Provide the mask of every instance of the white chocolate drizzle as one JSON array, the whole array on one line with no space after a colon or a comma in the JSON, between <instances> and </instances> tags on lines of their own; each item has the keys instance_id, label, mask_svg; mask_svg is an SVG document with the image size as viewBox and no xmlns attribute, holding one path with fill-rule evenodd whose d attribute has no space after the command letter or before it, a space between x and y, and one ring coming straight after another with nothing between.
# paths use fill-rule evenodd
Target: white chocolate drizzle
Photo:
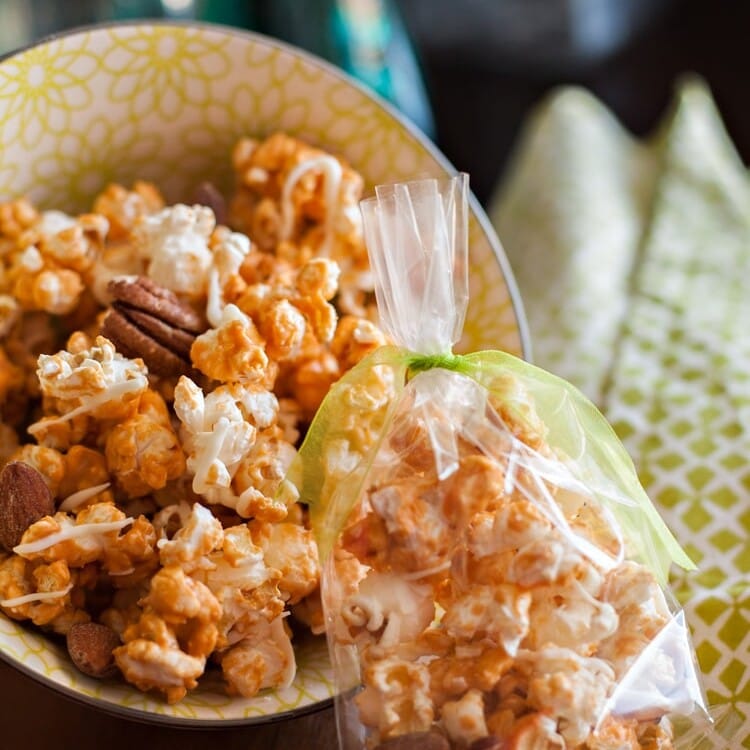
<instances>
[{"instance_id":1,"label":"white chocolate drizzle","mask_svg":"<svg viewBox=\"0 0 750 750\"><path fill-rule=\"evenodd\" d=\"M17 554L22 556L42 551L59 543L72 539L84 537L96 537L111 532L120 530L133 523L134 518L127 518L116 521L97 523L90 523L70 526L34 541L17 545L12 550Z\"/></svg>"},{"instance_id":2,"label":"white chocolate drizzle","mask_svg":"<svg viewBox=\"0 0 750 750\"><path fill-rule=\"evenodd\" d=\"M59 509L66 512L76 509L90 499L110 487L110 481L87 488L83 489L71 494L60 503Z\"/></svg>"},{"instance_id":3,"label":"white chocolate drizzle","mask_svg":"<svg viewBox=\"0 0 750 750\"><path fill-rule=\"evenodd\" d=\"M57 591L32 593L8 599L0 600L0 607L7 608L22 606L26 604L39 602L58 599L63 597L68 594L73 587L72 583L62 589Z\"/></svg>"},{"instance_id":4,"label":"white chocolate drizzle","mask_svg":"<svg viewBox=\"0 0 750 750\"><path fill-rule=\"evenodd\" d=\"M324 194L326 205L326 215L324 227L324 239L319 252L324 256L329 254L332 241L335 221L339 211L338 203L342 178L342 168L337 159L329 155L320 155L304 161L295 166L286 178L283 186L281 198L281 239L286 240L290 238L294 229L294 208L291 198L293 189L297 183L306 172L314 170L322 170L324 177Z\"/></svg>"}]
</instances>

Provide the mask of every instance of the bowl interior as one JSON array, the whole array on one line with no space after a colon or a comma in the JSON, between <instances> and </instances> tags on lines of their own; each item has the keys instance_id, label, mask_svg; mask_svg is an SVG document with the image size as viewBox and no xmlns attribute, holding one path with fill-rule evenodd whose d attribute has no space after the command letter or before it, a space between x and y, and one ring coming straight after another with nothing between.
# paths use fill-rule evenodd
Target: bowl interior
<instances>
[{"instance_id":1,"label":"bowl interior","mask_svg":"<svg viewBox=\"0 0 750 750\"><path fill-rule=\"evenodd\" d=\"M225 190L231 186L230 149L240 135L265 136L280 129L346 158L365 179L367 186L452 172L451 166L430 142L389 107L339 71L308 54L258 35L209 25L131 24L92 28L61 35L4 59L0 64L0 200L26 195L44 207L76 212L87 210L93 197L112 180L128 185L138 178L154 181L170 202L186 199L198 183L208 179ZM74 671L62 650L37 633L0 615L0 655L52 686L114 710L157 720L197 723L251 721L315 705L333 694L324 640L312 640L301 650L299 675L291 689L244 700L230 699L207 684L174 707L122 685L95 682ZM496 348L522 355L527 348L523 314L506 258L479 204L472 198L470 229L470 301L461 350Z\"/></svg>"}]
</instances>

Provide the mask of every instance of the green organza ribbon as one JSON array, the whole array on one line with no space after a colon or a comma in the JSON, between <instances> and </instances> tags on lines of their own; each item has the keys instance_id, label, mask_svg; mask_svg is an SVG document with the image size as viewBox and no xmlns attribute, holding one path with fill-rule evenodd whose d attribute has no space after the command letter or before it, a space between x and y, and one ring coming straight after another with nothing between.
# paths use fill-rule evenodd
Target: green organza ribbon
<instances>
[{"instance_id":1,"label":"green organza ribbon","mask_svg":"<svg viewBox=\"0 0 750 750\"><path fill-rule=\"evenodd\" d=\"M513 392L501 386L511 374L532 398L537 414L547 429L546 444L574 470L575 477L591 490L618 522L627 542L638 558L647 565L663 585L673 562L686 569L694 569L693 563L674 538L643 489L628 453L605 418L584 395L568 382L502 351L482 351L466 355L449 354L424 356L391 346L379 348L344 375L332 388L324 400L291 467L287 478L297 487L301 502L308 504L321 559L325 560L362 492L367 475L390 424L400 394L409 380L426 370L438 367L462 373L486 388L493 397L501 399L522 418L524 404L512 404ZM391 384L392 391L378 401L377 384L373 384L373 368L380 368L381 377ZM369 427L371 439L362 441L363 424Z\"/></svg>"}]
</instances>

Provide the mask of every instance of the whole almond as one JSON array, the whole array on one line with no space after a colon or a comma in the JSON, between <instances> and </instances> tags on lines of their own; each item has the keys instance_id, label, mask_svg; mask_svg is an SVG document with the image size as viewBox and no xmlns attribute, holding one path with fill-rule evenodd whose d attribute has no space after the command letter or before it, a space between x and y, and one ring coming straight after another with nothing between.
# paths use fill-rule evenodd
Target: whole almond
<instances>
[{"instance_id":1,"label":"whole almond","mask_svg":"<svg viewBox=\"0 0 750 750\"><path fill-rule=\"evenodd\" d=\"M450 750L450 744L445 736L437 732L415 732L397 736L384 741L377 746L375 750Z\"/></svg>"},{"instance_id":2,"label":"whole almond","mask_svg":"<svg viewBox=\"0 0 750 750\"><path fill-rule=\"evenodd\" d=\"M0 472L0 547L10 551L21 542L24 532L34 523L45 516L54 514L54 502L49 489L42 475L33 467L23 462L9 462Z\"/></svg>"},{"instance_id":3,"label":"whole almond","mask_svg":"<svg viewBox=\"0 0 750 750\"><path fill-rule=\"evenodd\" d=\"M92 677L101 678L112 676L118 671L114 661L113 650L121 644L120 638L115 631L103 624L89 622L74 624L69 630L66 640L68 652L74 664L81 672Z\"/></svg>"},{"instance_id":4,"label":"whole almond","mask_svg":"<svg viewBox=\"0 0 750 750\"><path fill-rule=\"evenodd\" d=\"M504 750L508 747L506 742L498 737L490 735L486 737L476 740L469 746L469 750Z\"/></svg>"}]
</instances>

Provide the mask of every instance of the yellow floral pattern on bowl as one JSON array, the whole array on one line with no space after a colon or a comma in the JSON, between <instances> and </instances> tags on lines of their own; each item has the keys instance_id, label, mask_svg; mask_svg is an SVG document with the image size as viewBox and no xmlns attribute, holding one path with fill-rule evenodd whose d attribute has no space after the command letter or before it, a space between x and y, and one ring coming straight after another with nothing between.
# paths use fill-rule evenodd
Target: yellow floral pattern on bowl
<instances>
[{"instance_id":1,"label":"yellow floral pattern on bowl","mask_svg":"<svg viewBox=\"0 0 750 750\"><path fill-rule=\"evenodd\" d=\"M137 178L155 181L171 201L184 200L201 180L211 180L224 189L230 186L229 149L239 136L284 130L343 156L364 176L368 185L444 174L452 168L438 152L385 105L336 70L310 56L257 35L217 27L133 24L98 28L58 37L0 62L0 200L25 194L44 206L84 211L94 195L113 179L127 185ZM210 676L180 704L171 706L118 682L95 682L73 670L63 650L39 634L0 615L0 656L53 687L111 711L145 719L205 726L215 723L258 721L315 707L332 696L333 688L324 639L312 639L298 648L299 670L291 689L271 691L250 699L228 698ZM523 315L504 255L479 205L473 201L470 231L471 263L471 300L462 348L466 350L492 347L520 354L524 337Z\"/></svg>"}]
</instances>

